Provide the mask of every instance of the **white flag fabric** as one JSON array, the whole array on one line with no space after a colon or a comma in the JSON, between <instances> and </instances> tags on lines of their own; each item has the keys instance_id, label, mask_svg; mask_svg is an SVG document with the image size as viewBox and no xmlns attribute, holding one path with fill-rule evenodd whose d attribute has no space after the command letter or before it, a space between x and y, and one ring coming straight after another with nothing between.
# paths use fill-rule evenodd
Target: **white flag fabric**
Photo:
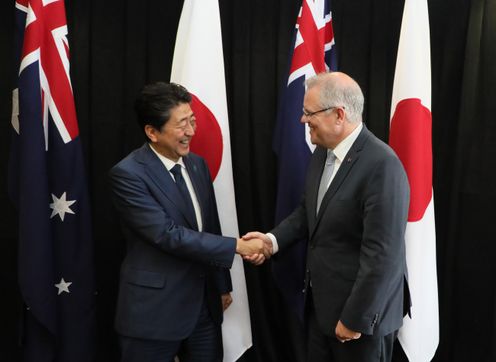
<instances>
[{"instance_id":1,"label":"white flag fabric","mask_svg":"<svg viewBox=\"0 0 496 362\"><path fill-rule=\"evenodd\" d=\"M197 129L191 145L193 151L206 158L213 178L222 232L226 236L239 237L233 180L230 139L225 82L224 65L219 7L217 0L185 0L183 7L178 29L172 67L171 80L186 87L193 95L192 107L197 117ZM236 255L231 272L233 287L232 297L234 301L224 314L223 328L224 362L235 362L252 344L252 338L245 278L242 259ZM198 116L201 112L202 123Z\"/></svg>"},{"instance_id":2,"label":"white flag fabric","mask_svg":"<svg viewBox=\"0 0 496 362\"><path fill-rule=\"evenodd\" d=\"M411 318L405 317L404 324L399 333L399 340L410 362L420 362L429 361L433 358L439 342L439 323L436 262L436 244L434 210L432 184L432 135L431 90L430 36L427 0L405 0L393 88L391 111L390 144L402 161L408 175L411 191L409 215L406 233L406 252L410 289L412 301Z\"/></svg>"}]
</instances>

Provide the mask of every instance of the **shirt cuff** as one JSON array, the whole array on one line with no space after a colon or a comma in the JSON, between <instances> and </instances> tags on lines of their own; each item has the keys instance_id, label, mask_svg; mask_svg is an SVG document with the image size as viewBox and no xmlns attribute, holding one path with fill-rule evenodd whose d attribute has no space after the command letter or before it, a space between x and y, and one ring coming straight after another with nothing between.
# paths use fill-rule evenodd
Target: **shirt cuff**
<instances>
[{"instance_id":1,"label":"shirt cuff","mask_svg":"<svg viewBox=\"0 0 496 362\"><path fill-rule=\"evenodd\" d=\"M278 252L279 246L278 248L277 238L271 233L266 233L266 236L271 240L272 244L273 253L271 254L276 254Z\"/></svg>"}]
</instances>

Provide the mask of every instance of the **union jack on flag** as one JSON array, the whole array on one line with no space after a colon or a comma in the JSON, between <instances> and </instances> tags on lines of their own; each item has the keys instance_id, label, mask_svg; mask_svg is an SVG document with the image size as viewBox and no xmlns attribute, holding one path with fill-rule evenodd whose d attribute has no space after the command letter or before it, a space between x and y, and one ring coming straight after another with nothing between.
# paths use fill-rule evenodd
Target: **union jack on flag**
<instances>
[{"instance_id":1,"label":"union jack on flag","mask_svg":"<svg viewBox=\"0 0 496 362\"><path fill-rule=\"evenodd\" d=\"M300 122L302 114L303 100L305 89L304 80L316 74L330 70L336 70L337 66L334 42L334 34L332 26L332 15L330 9L330 1L322 0L303 0L296 24L294 46L291 56L291 60L288 78L279 107L278 117L275 129L274 148L278 158L278 181L275 222L278 223L291 213L300 202L308 163L314 148L309 139L309 133L305 125ZM275 279L288 302L303 317L303 298L302 294L306 251L306 243L302 241L292 246L289 250L272 262Z\"/></svg>"},{"instance_id":2,"label":"union jack on flag","mask_svg":"<svg viewBox=\"0 0 496 362\"><path fill-rule=\"evenodd\" d=\"M90 214L80 139L69 72L69 51L64 0L16 0L16 24L15 55L17 63L17 83L13 89L12 139L9 169L9 193L19 212L18 272L20 289L24 303L22 337L23 361L91 361L93 356L94 310L94 274Z\"/></svg>"}]
</instances>

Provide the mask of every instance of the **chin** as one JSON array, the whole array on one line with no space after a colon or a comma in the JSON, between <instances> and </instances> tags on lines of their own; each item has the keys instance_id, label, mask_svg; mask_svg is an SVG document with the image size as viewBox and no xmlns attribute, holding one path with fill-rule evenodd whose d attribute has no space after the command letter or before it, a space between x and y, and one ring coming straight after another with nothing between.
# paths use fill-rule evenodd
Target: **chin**
<instances>
[{"instance_id":1,"label":"chin","mask_svg":"<svg viewBox=\"0 0 496 362\"><path fill-rule=\"evenodd\" d=\"M182 151L178 154L183 157L188 155L190 151L189 146L188 149L184 150L180 150Z\"/></svg>"}]
</instances>

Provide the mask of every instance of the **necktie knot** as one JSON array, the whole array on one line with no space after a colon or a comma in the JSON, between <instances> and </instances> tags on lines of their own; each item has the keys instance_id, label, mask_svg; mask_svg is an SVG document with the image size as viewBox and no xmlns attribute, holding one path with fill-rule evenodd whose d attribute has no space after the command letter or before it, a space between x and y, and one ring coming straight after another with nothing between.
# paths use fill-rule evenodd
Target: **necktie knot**
<instances>
[{"instance_id":1,"label":"necktie knot","mask_svg":"<svg viewBox=\"0 0 496 362\"><path fill-rule=\"evenodd\" d=\"M171 169L170 172L173 174L176 184L182 177L181 164L175 164Z\"/></svg>"},{"instance_id":2,"label":"necktie knot","mask_svg":"<svg viewBox=\"0 0 496 362\"><path fill-rule=\"evenodd\" d=\"M329 166L334 163L336 159L336 155L333 153L335 152L329 151L326 160L326 165Z\"/></svg>"}]
</instances>

